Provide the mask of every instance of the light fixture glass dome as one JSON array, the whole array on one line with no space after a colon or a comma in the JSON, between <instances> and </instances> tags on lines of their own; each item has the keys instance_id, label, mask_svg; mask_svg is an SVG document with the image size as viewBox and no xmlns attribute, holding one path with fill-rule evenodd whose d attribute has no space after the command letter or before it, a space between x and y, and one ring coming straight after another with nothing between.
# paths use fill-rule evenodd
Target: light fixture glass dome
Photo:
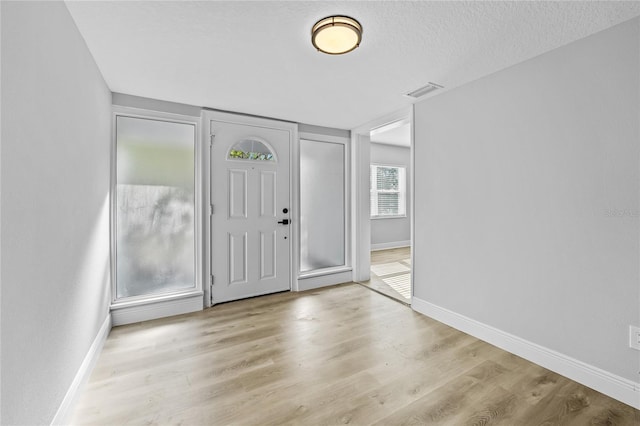
<instances>
[{"instance_id":1,"label":"light fixture glass dome","mask_svg":"<svg viewBox=\"0 0 640 426\"><path fill-rule=\"evenodd\" d=\"M317 50L329 54L337 55L346 53L351 51L358 47L361 41L362 35L362 25L356 20L346 16L331 16L319 20L312 28L312 43Z\"/></svg>"}]
</instances>

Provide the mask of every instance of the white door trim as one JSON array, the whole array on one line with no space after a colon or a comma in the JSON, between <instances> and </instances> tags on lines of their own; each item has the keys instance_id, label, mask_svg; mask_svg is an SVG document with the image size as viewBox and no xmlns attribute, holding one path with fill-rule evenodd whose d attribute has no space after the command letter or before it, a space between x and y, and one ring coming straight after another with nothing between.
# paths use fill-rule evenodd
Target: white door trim
<instances>
[{"instance_id":1,"label":"white door trim","mask_svg":"<svg viewBox=\"0 0 640 426\"><path fill-rule=\"evenodd\" d=\"M210 214L211 198L211 155L212 139L210 133L210 120L222 121L233 124L246 125L288 131L290 155L289 164L290 174L289 185L290 207L291 229L291 236L289 240L290 266L289 275L290 289L294 291L295 279L294 281L297 258L294 248L298 246L299 237L295 224L299 222L298 200L293 189L297 176L298 167L296 160L298 153L298 124L296 123L267 118L210 109L203 109L201 115L201 124L204 155L203 174L207 178L203 180L203 203L206 211L203 230L203 248L205 261L203 267L204 283L203 287L205 308L212 306L211 290L211 218Z\"/></svg>"}]
</instances>

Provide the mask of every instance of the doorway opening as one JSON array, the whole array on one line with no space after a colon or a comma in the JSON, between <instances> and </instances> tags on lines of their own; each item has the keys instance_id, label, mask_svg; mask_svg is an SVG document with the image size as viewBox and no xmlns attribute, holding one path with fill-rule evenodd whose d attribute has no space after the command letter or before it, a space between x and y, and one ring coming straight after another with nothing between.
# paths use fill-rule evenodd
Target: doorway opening
<instances>
[{"instance_id":1,"label":"doorway opening","mask_svg":"<svg viewBox=\"0 0 640 426\"><path fill-rule=\"evenodd\" d=\"M412 230L413 226L412 207L413 184L412 177L412 147L413 139L411 111L399 113L357 129L357 137L361 147L359 164L361 173L368 175L368 182L362 177L360 181L362 211L358 218L365 224L365 230L360 237L359 258L361 267L358 281L364 286L407 305L411 305L412 289Z\"/></svg>"}]
</instances>

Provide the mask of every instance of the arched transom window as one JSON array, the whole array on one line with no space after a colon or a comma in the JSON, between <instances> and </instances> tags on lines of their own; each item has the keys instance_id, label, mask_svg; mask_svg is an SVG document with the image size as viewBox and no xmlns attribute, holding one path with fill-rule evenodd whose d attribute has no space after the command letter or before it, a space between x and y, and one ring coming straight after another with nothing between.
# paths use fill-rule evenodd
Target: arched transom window
<instances>
[{"instance_id":1,"label":"arched transom window","mask_svg":"<svg viewBox=\"0 0 640 426\"><path fill-rule=\"evenodd\" d=\"M249 137L236 142L229 151L227 159L234 160L265 161L277 161L275 154L266 141L255 137Z\"/></svg>"}]
</instances>

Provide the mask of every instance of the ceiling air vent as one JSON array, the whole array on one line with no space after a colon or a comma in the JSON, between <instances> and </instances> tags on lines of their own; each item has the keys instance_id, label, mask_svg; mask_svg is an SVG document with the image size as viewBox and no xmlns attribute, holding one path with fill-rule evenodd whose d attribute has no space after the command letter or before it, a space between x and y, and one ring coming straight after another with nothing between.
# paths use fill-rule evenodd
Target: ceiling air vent
<instances>
[{"instance_id":1,"label":"ceiling air vent","mask_svg":"<svg viewBox=\"0 0 640 426\"><path fill-rule=\"evenodd\" d=\"M424 86L405 94L405 96L417 99L435 90L443 88L443 86L430 82L428 84Z\"/></svg>"}]
</instances>

